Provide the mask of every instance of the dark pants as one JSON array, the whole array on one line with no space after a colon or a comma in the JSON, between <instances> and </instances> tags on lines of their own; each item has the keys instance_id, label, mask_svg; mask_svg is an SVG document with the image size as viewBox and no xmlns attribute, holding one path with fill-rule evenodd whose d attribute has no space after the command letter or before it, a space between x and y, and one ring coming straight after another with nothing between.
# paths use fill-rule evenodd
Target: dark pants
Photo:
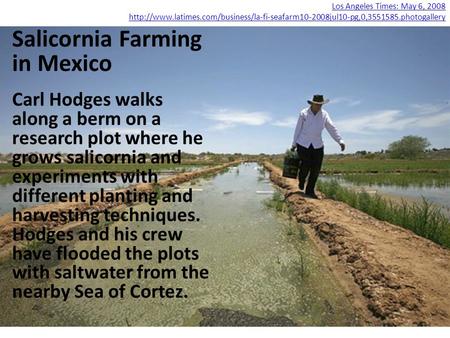
<instances>
[{"instance_id":1,"label":"dark pants","mask_svg":"<svg viewBox=\"0 0 450 338\"><path fill-rule=\"evenodd\" d=\"M315 185L319 175L323 159L324 153L324 149L323 147L316 149L313 148L312 144L307 148L297 144L297 151L299 156L300 162L299 170L298 174L298 178L300 182L305 182L308 175L309 174L307 185L305 191L307 193L314 193Z\"/></svg>"}]
</instances>

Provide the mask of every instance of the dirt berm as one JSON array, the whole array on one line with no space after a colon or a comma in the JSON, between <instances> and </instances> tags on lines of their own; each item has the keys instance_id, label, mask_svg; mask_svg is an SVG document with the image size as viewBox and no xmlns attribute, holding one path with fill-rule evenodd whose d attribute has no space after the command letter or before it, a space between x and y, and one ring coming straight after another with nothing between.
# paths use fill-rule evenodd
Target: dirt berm
<instances>
[{"instance_id":1,"label":"dirt berm","mask_svg":"<svg viewBox=\"0 0 450 338\"><path fill-rule=\"evenodd\" d=\"M8 259L10 255L11 249L13 244L11 236L13 228L40 229L44 227L54 230L67 230L75 228L81 225L81 223L72 222L68 223L51 221L52 222L37 221L29 222L23 221L19 222L13 220L12 214L8 213L0 217L0 261ZM176 184L186 182L195 178L221 171L230 166L240 163L238 160L223 164L193 171L178 174L158 180L158 185L162 187L173 186ZM77 208L84 211L99 211L112 208L117 207L121 204L120 202L110 203L98 202L90 205L89 201L84 203L54 203L41 205L24 210L37 211L46 211L55 210L62 211ZM131 186L139 191L151 191L155 188L154 184L148 184L143 183ZM117 191L127 190L126 189L118 189Z\"/></svg>"},{"instance_id":2,"label":"dirt berm","mask_svg":"<svg viewBox=\"0 0 450 338\"><path fill-rule=\"evenodd\" d=\"M266 161L263 166L270 172L270 179L282 189L297 221L301 223L312 239L327 258L330 269L343 286L354 305L361 313L367 324L372 325L400 326L450 326L450 251L405 229L372 217L343 203L324 198L318 200L305 197L298 189L298 180L282 178L281 169Z\"/></svg>"}]
</instances>

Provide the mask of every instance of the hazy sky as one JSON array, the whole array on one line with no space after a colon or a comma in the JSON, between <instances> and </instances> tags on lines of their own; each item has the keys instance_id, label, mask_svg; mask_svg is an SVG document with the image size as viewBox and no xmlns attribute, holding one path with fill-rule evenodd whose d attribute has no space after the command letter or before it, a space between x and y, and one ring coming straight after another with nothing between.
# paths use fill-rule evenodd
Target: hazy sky
<instances>
[{"instance_id":1,"label":"hazy sky","mask_svg":"<svg viewBox=\"0 0 450 338\"><path fill-rule=\"evenodd\" d=\"M60 91L69 95L81 91L93 95L135 94L142 90L164 96L164 106L154 109L129 109L130 112L159 113L162 119L162 127L149 127L148 131L181 133L182 129L204 134L204 146L182 147L185 151L243 152L248 153L282 153L291 143L298 112L307 105L306 100L316 93L321 93L332 100L325 107L347 144L349 153L359 150L380 150L393 141L410 134L428 137L433 147L450 147L449 131L450 123L450 28L237 28L175 28L180 33L202 34L202 51L193 52L187 48L119 48L116 39L119 29L100 29L101 32L113 34L113 48L62 49L12 48L12 28L0 30L1 51L0 152L36 150L36 147L12 147L11 134L21 129L11 125L11 116L21 110L11 104L11 94L18 91L32 95L45 91ZM107 73L77 73L13 72L11 66L13 53L34 59L39 54L57 54L61 57L78 57L85 53L92 57L107 57L112 60L113 70ZM325 149L327 153L337 153L339 148L324 129ZM28 108L30 112L76 113L76 109ZM174 28L129 28L141 33L169 33ZM51 32L93 32L95 29L47 29ZM45 147L40 151L80 151L70 147ZM125 115L125 110L118 111L114 107L92 111ZM167 151L178 147L163 147L152 149L146 147L138 149L150 152ZM28 132L46 131L51 133L62 132L65 128L56 131L27 127ZM121 126L122 132L135 132L128 127ZM84 128L79 132L88 133L97 128ZM118 147L96 149L119 151ZM25 32L36 31L26 27Z\"/></svg>"}]
</instances>

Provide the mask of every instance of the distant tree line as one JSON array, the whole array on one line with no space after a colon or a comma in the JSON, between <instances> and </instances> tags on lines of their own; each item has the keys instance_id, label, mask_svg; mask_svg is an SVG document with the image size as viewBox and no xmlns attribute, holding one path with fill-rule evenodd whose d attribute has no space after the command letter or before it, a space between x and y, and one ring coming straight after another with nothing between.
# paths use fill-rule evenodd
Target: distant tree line
<instances>
[{"instance_id":1,"label":"distant tree line","mask_svg":"<svg viewBox=\"0 0 450 338\"><path fill-rule=\"evenodd\" d=\"M426 138L412 135L408 135L397 141L393 142L389 144L388 149L384 150L382 149L376 152L372 152L364 150L356 151L355 155L366 158L371 158L386 157L394 159L416 159L422 157L426 152L433 151L446 150L447 148L440 149L434 148L430 150L426 148L430 147L430 143Z\"/></svg>"}]
</instances>

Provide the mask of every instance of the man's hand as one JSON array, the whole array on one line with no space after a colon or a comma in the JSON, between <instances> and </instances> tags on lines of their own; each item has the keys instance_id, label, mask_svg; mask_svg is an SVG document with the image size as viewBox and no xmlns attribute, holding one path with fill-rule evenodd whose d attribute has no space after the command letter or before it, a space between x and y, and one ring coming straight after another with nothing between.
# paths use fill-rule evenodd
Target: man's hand
<instances>
[{"instance_id":1,"label":"man's hand","mask_svg":"<svg viewBox=\"0 0 450 338\"><path fill-rule=\"evenodd\" d=\"M340 143L341 151L344 151L345 149L345 144L344 143Z\"/></svg>"}]
</instances>

